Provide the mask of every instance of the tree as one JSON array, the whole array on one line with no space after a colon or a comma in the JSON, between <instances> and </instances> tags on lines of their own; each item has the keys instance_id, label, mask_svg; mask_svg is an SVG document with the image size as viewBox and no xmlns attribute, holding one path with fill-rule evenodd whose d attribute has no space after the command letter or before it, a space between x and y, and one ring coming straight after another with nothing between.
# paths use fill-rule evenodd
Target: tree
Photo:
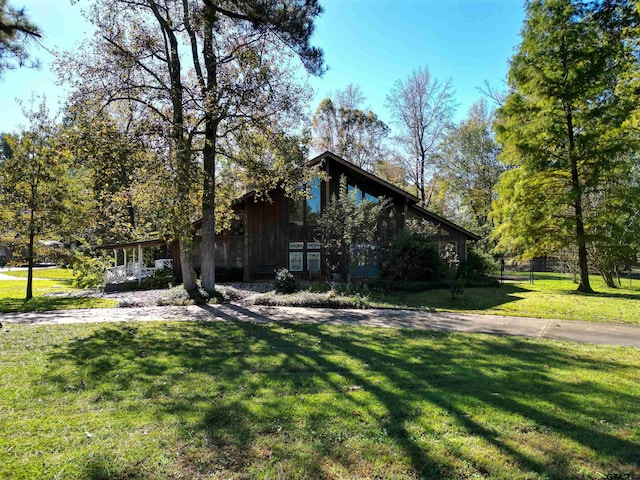
<instances>
[{"instance_id":1,"label":"tree","mask_svg":"<svg viewBox=\"0 0 640 480\"><path fill-rule=\"evenodd\" d=\"M499 149L492 130L493 116L484 100L480 100L470 107L467 118L454 128L447 134L438 170L448 196L458 197L466 218L459 219L466 227L481 233L485 240L489 238L493 228L492 220L489 215L491 210L492 203L496 198L496 191L495 187L504 168L498 157Z\"/></svg>"},{"instance_id":2,"label":"tree","mask_svg":"<svg viewBox=\"0 0 640 480\"><path fill-rule=\"evenodd\" d=\"M366 264L373 261L387 246L383 245L389 241L389 232L393 225L393 213L390 200L382 198L377 202L364 200L361 193L357 188L349 190L345 176L341 176L338 194L334 193L319 218L316 232L318 241L322 243L328 269L347 278L347 284L351 285L353 265Z\"/></svg>"},{"instance_id":3,"label":"tree","mask_svg":"<svg viewBox=\"0 0 640 480\"><path fill-rule=\"evenodd\" d=\"M396 82L386 99L386 104L399 131L395 139L405 152L403 163L423 205L428 208L433 188L428 192L429 173L433 174L435 161L440 151L446 130L450 126L455 110L454 98L450 80L443 83L432 77L427 66L415 70L405 79Z\"/></svg>"},{"instance_id":4,"label":"tree","mask_svg":"<svg viewBox=\"0 0 640 480\"><path fill-rule=\"evenodd\" d=\"M58 128L50 117L43 101L37 110L25 113L30 121L29 129L14 135L4 135L4 141L8 147L0 160L0 197L5 213L5 224L3 229L13 231L18 239L26 239L26 243L28 268L28 276L25 300L31 299L33 295L33 270L36 247L36 237L49 237L64 234L70 235L75 227L84 216L80 213L84 202L83 189L77 183L82 180L69 170L68 154L57 136Z\"/></svg>"},{"instance_id":5,"label":"tree","mask_svg":"<svg viewBox=\"0 0 640 480\"><path fill-rule=\"evenodd\" d=\"M273 127L289 116L294 116L305 90L290 81L294 76L288 65L288 52L295 52L309 72L322 73L322 52L309 44L314 18L322 11L316 0L246 1L234 2L202 0L131 2L127 0L98 0L92 14L97 31L92 47L84 58L66 56L59 69L64 79L75 81L78 102L97 96L106 104L117 102L138 102L146 107L153 123L172 140L167 148L175 171L174 182L176 186L174 236L180 240L182 273L185 289L192 290L196 286L190 251L192 210L191 198L195 190L200 192L203 223L202 254L202 285L211 294L215 285L215 187L216 157L221 154L233 156L233 135L245 128ZM193 184L200 179L202 189L193 189Z\"/></svg>"},{"instance_id":6,"label":"tree","mask_svg":"<svg viewBox=\"0 0 640 480\"><path fill-rule=\"evenodd\" d=\"M365 99L358 85L349 84L345 90L336 92L333 98L326 98L321 101L313 118L314 144L318 151L330 151L350 161L359 167L373 172L378 164L386 158L386 149L384 143L389 131L388 126L383 122L370 110L360 108Z\"/></svg>"},{"instance_id":7,"label":"tree","mask_svg":"<svg viewBox=\"0 0 640 480\"><path fill-rule=\"evenodd\" d=\"M508 218L505 209L527 221L508 220L497 231L501 243L517 243L533 252L535 244L551 244L570 239L577 248L580 274L579 291L590 292L588 256L588 245L593 232L587 220L586 199L603 186L603 173L616 170L635 141L630 130L623 128L634 107L633 99L622 97L617 90L619 79L636 64L628 42L624 42L620 34L625 24L634 24L636 15L630 2L590 2L574 0L536 0L528 3L521 44L511 61L509 76L510 93L502 107L498 109L497 136L503 148L502 158L517 169L504 175L500 189L505 194L511 185L510 204L501 198L497 215L503 221ZM505 236L518 240L505 240Z\"/></svg>"},{"instance_id":8,"label":"tree","mask_svg":"<svg viewBox=\"0 0 640 480\"><path fill-rule=\"evenodd\" d=\"M141 131L145 126L145 121L141 122L134 111L124 108L99 111L96 105L86 103L79 107L71 107L65 112L64 127L61 134L69 148L74 167L84 172L88 179L91 195L91 206L93 221L84 235L85 242L92 245L136 240L154 233L168 231L167 216L171 194L171 179L165 172L165 163L150 146L149 135Z\"/></svg>"},{"instance_id":9,"label":"tree","mask_svg":"<svg viewBox=\"0 0 640 480\"><path fill-rule=\"evenodd\" d=\"M7 0L0 0L0 77L5 70L15 68L13 61L20 67L27 65L33 66L37 66L37 62L29 63L30 59L27 51L25 47L30 40L41 37L41 34L37 26L32 23L27 16L24 9L14 9L7 4Z\"/></svg>"}]
</instances>

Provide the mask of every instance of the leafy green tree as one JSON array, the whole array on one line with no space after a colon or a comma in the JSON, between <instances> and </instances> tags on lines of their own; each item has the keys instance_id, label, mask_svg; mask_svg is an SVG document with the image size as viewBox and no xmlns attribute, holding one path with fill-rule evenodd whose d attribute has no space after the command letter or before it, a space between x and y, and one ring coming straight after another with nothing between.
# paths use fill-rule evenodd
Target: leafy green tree
<instances>
[{"instance_id":1,"label":"leafy green tree","mask_svg":"<svg viewBox=\"0 0 640 480\"><path fill-rule=\"evenodd\" d=\"M500 242L519 246L531 252L544 246L570 239L577 246L580 275L579 291L591 292L587 249L591 232L586 219L586 196L600 188L603 172L615 170L624 157L620 155L631 148L635 140L628 129L623 128L634 107L632 99L619 95L617 87L622 74L635 66L635 59L629 46L618 34L618 24L635 22L635 13L626 2L586 2L574 0L536 0L528 3L521 44L511 61L509 76L510 93L497 113L497 137L503 148L502 159L517 169L506 173L499 191L510 199L501 199L497 215L504 224L497 231Z\"/></svg>"},{"instance_id":2,"label":"leafy green tree","mask_svg":"<svg viewBox=\"0 0 640 480\"><path fill-rule=\"evenodd\" d=\"M359 167L369 171L374 171L378 163L384 160L386 156L386 150L384 142L389 132L389 127L371 110L361 108L364 98L358 85L350 85L344 90L336 92L333 98L326 98L321 101L313 117L314 145L318 151L330 151L345 158Z\"/></svg>"},{"instance_id":3,"label":"leafy green tree","mask_svg":"<svg viewBox=\"0 0 640 480\"><path fill-rule=\"evenodd\" d=\"M29 128L15 135L5 135L4 140L10 153L0 158L0 199L5 211L3 230L11 231L27 245L28 278L25 297L28 301L33 295L33 266L37 246L36 239L58 239L62 236L72 235L75 228L80 228L80 222L85 218L83 211L85 200L82 176L69 168L69 156L58 134L58 128L50 117L43 101L38 109L32 112L25 112L30 120Z\"/></svg>"},{"instance_id":4,"label":"leafy green tree","mask_svg":"<svg viewBox=\"0 0 640 480\"><path fill-rule=\"evenodd\" d=\"M15 68L14 61L19 68L26 65L31 66L37 66L37 62L31 61L26 48L27 43L31 40L41 37L41 33L36 25L32 23L26 14L24 8L20 9L15 9L8 5L7 0L0 0L0 77L5 70Z\"/></svg>"},{"instance_id":5,"label":"leafy green tree","mask_svg":"<svg viewBox=\"0 0 640 480\"><path fill-rule=\"evenodd\" d=\"M357 188L349 190L345 176L341 176L338 194L334 193L319 218L316 233L317 239L323 246L327 266L331 272L339 273L342 277L347 279L348 286L352 281L351 268L354 262L367 262L384 251L389 240L390 231L394 226L393 213L389 199L380 198L378 202L373 202L362 199L362 194Z\"/></svg>"},{"instance_id":6,"label":"leafy green tree","mask_svg":"<svg viewBox=\"0 0 640 480\"><path fill-rule=\"evenodd\" d=\"M298 115L300 101L306 90L294 83L289 57L292 50L311 73L322 73L322 52L309 44L315 17L322 11L316 0L211 1L203 0L130 2L126 0L97 0L91 17L98 30L93 42L85 55L68 55L59 63L62 78L73 82L79 103L94 96L106 104L117 102L137 102L148 110L150 122L169 139L168 152L175 170L174 236L180 240L183 283L187 290L195 290L195 276L191 263L191 221L195 215L190 203L194 190L199 191L203 226L202 251L202 286L213 294L215 282L215 168L217 156L231 153L234 134L243 129L270 126L284 118ZM193 188L199 181L202 188Z\"/></svg>"},{"instance_id":7,"label":"leafy green tree","mask_svg":"<svg viewBox=\"0 0 640 480\"><path fill-rule=\"evenodd\" d=\"M480 100L470 107L467 118L449 132L445 141L439 167L439 171L447 197L459 197L462 208L456 210L464 212L464 217L455 212L450 212L452 218L456 218L466 227L481 234L485 244L493 229L493 222L490 215L492 203L496 198L496 185L505 167L498 159L499 149L492 130L493 116L484 100Z\"/></svg>"}]
</instances>

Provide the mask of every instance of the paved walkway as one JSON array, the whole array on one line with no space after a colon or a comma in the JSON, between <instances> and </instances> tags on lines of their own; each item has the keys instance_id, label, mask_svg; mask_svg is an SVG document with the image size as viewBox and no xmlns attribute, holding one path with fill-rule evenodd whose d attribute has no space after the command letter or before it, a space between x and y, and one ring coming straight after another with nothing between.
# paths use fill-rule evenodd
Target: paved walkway
<instances>
[{"instance_id":1,"label":"paved walkway","mask_svg":"<svg viewBox=\"0 0 640 480\"><path fill-rule=\"evenodd\" d=\"M153 307L69 310L45 312L10 313L0 314L0 321L5 324L19 323L24 324L54 324L141 321L237 321L266 323L271 322L294 322L337 325L365 326L494 334L553 340L625 346L640 348L640 327L630 325L487 315L477 315L457 313L396 310L313 309L309 308L253 306L245 306L234 304L174 307Z\"/></svg>"}]
</instances>

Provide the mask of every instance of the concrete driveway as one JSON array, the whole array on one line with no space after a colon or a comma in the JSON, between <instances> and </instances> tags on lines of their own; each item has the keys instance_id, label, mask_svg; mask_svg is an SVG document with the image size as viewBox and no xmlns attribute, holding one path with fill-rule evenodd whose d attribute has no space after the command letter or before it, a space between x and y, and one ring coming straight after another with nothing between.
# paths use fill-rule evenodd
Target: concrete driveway
<instances>
[{"instance_id":1,"label":"concrete driveway","mask_svg":"<svg viewBox=\"0 0 640 480\"><path fill-rule=\"evenodd\" d=\"M0 321L5 324L55 324L142 321L235 321L269 323L274 322L298 322L303 323L413 329L491 334L553 340L636 347L640 349L640 326L618 324L488 315L479 315L445 312L430 312L406 310L392 310L374 309L368 310L254 306L234 304L173 307L150 307L71 310L44 312L10 313L0 314Z\"/></svg>"}]
</instances>

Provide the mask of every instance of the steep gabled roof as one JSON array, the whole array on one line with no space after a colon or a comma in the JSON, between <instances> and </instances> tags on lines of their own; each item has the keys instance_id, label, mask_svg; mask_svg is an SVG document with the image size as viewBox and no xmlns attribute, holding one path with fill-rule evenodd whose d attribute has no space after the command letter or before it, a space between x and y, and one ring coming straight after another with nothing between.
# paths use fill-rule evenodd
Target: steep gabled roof
<instances>
[{"instance_id":1,"label":"steep gabled roof","mask_svg":"<svg viewBox=\"0 0 640 480\"><path fill-rule=\"evenodd\" d=\"M470 238L476 241L481 239L481 237L440 216L416 204L410 207L426 215L431 217L440 224L459 231L463 233Z\"/></svg>"},{"instance_id":2,"label":"steep gabled roof","mask_svg":"<svg viewBox=\"0 0 640 480\"><path fill-rule=\"evenodd\" d=\"M356 173L361 176L365 177L369 181L377 184L383 189L389 190L405 198L411 207L421 213L432 218L440 224L459 231L463 233L470 238L477 241L481 238L473 233L438 215L418 205L421 200L416 196L386 181L381 178L362 169L350 162L331 152L327 151L308 161L308 166L315 166L321 164L325 159L329 159Z\"/></svg>"},{"instance_id":3,"label":"steep gabled roof","mask_svg":"<svg viewBox=\"0 0 640 480\"><path fill-rule=\"evenodd\" d=\"M421 200L419 198L402 189L371 173L366 171L352 163L329 151L325 151L325 152L310 160L307 164L309 166L315 166L320 164L324 160L328 158L344 167L349 169L366 178L370 181L379 184L382 188L390 190L401 196L405 197L412 203L417 203Z\"/></svg>"}]
</instances>

